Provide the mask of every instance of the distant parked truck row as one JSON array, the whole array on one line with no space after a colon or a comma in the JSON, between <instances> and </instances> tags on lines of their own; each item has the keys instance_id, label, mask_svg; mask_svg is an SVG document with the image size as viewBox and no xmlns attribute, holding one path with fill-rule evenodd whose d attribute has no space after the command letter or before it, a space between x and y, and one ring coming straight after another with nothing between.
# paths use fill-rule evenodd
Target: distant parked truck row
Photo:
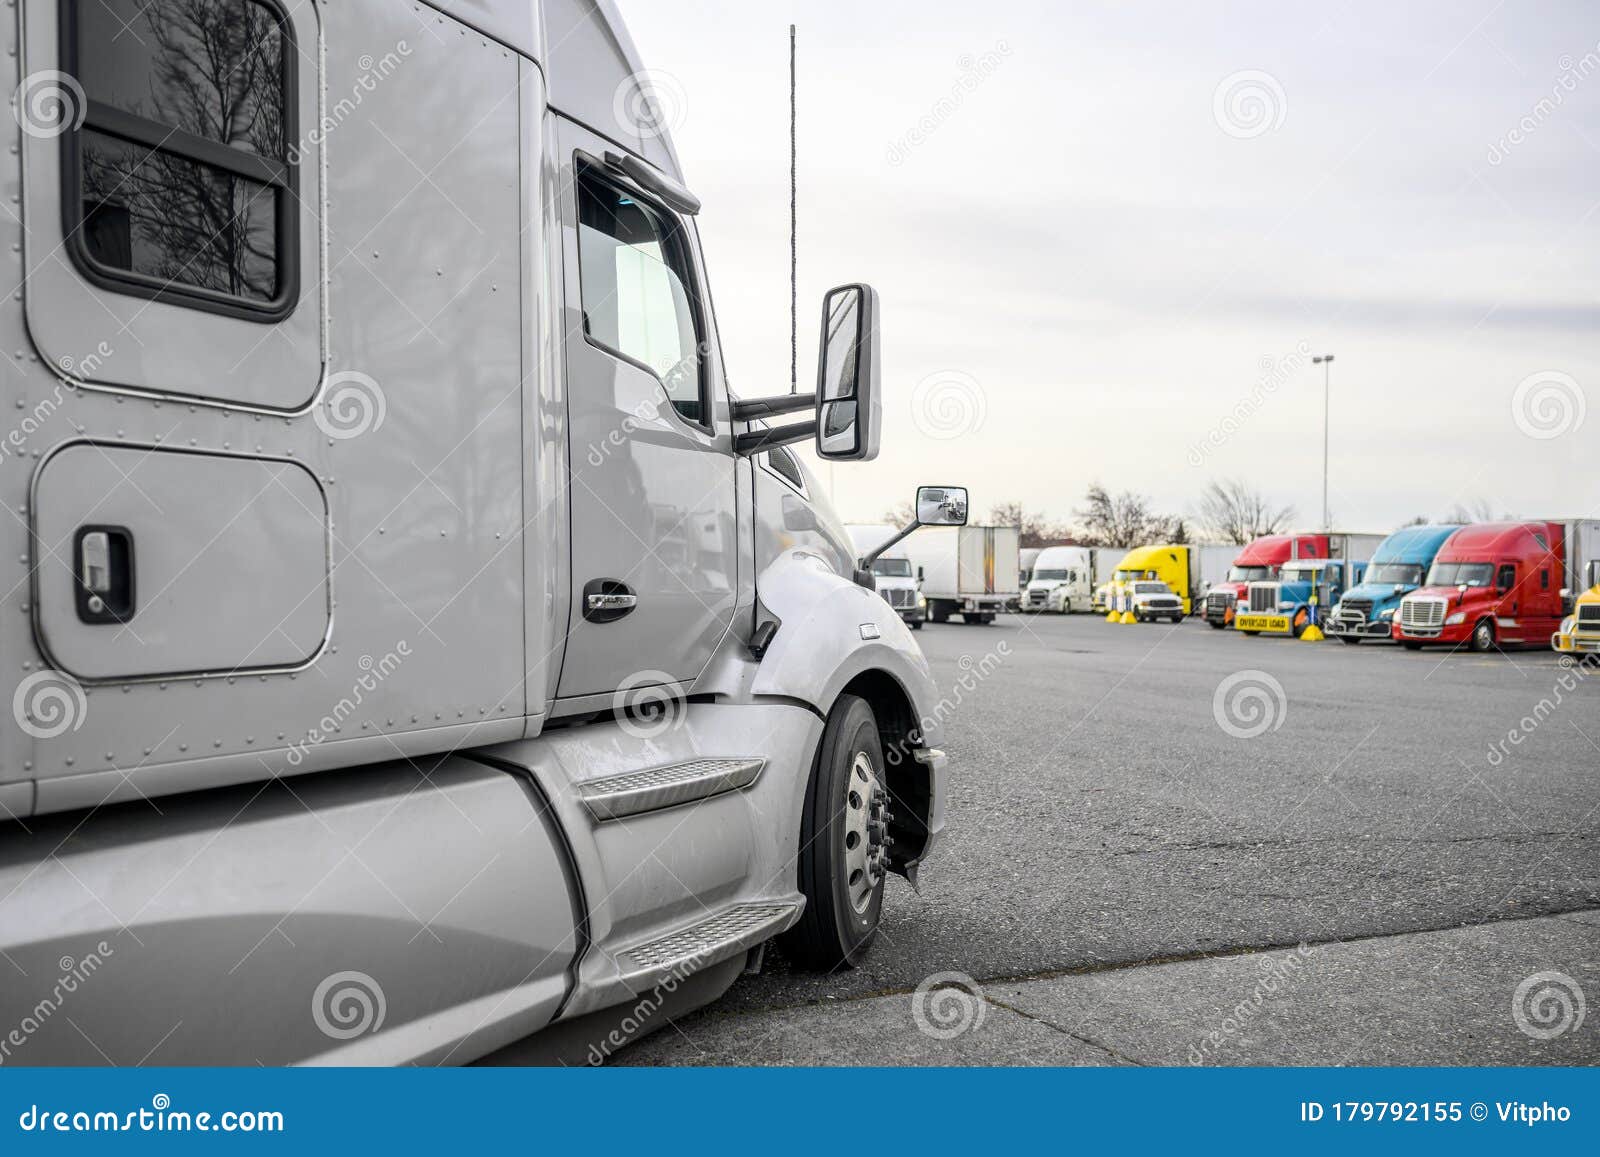
<instances>
[{"instance_id":1,"label":"distant parked truck row","mask_svg":"<svg viewBox=\"0 0 1600 1157\"><path fill-rule=\"evenodd\" d=\"M1234 629L1246 634L1302 637L1312 627L1347 644L1390 639L1410 649L1439 645L1483 651L1497 648L1548 647L1573 655L1600 653L1600 520L1535 520L1515 522L1408 526L1387 535L1328 532L1265 535L1242 547L1161 543L1132 549L1065 546L1023 552L1019 609L1030 612L1112 612L1125 621L1178 620L1195 613L1216 629Z\"/></svg>"}]
</instances>

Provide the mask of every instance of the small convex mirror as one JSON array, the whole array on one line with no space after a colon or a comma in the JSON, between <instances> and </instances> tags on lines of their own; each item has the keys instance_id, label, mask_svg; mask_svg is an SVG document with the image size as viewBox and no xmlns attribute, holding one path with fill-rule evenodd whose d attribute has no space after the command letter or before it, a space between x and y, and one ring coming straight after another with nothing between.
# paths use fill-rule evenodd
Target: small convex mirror
<instances>
[{"instance_id":1,"label":"small convex mirror","mask_svg":"<svg viewBox=\"0 0 1600 1157\"><path fill-rule=\"evenodd\" d=\"M926 526L965 526L968 519L968 493L966 488L925 486L918 488L915 507L918 524Z\"/></svg>"},{"instance_id":2,"label":"small convex mirror","mask_svg":"<svg viewBox=\"0 0 1600 1157\"><path fill-rule=\"evenodd\" d=\"M881 411L877 388L879 373L878 328L878 296L870 286L855 283L830 290L824 299L819 357L816 446L819 457L834 460L872 460L878 453Z\"/></svg>"}]
</instances>

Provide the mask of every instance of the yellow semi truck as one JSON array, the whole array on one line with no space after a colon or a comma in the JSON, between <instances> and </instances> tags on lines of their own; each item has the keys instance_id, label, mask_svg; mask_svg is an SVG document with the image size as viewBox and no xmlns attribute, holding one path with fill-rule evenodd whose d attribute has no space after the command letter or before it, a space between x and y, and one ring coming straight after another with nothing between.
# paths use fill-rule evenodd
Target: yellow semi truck
<instances>
[{"instance_id":1,"label":"yellow semi truck","mask_svg":"<svg viewBox=\"0 0 1600 1157\"><path fill-rule=\"evenodd\" d=\"M1589 562L1585 578L1588 588L1574 600L1571 614L1564 618L1558 631L1552 636L1551 645L1557 651L1567 655L1580 656L1600 653L1600 560Z\"/></svg>"},{"instance_id":2,"label":"yellow semi truck","mask_svg":"<svg viewBox=\"0 0 1600 1157\"><path fill-rule=\"evenodd\" d=\"M1112 604L1115 609L1127 610L1118 599L1129 594L1133 582L1140 580L1164 581L1182 603L1184 615L1190 615L1211 584L1225 578L1237 547L1225 545L1158 544L1131 549L1118 564L1112 578L1113 588Z\"/></svg>"}]
</instances>

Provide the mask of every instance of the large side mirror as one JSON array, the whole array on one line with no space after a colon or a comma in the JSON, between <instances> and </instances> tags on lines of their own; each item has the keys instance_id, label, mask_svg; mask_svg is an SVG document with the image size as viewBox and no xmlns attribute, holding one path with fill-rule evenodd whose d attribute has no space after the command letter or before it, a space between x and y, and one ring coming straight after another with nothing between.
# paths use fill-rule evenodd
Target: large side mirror
<instances>
[{"instance_id":1,"label":"large side mirror","mask_svg":"<svg viewBox=\"0 0 1600 1157\"><path fill-rule=\"evenodd\" d=\"M877 457L881 428L881 405L877 388L880 373L878 295L869 285L853 284L831 289L824 298L816 410L816 450L823 459L868 461Z\"/></svg>"},{"instance_id":2,"label":"large side mirror","mask_svg":"<svg viewBox=\"0 0 1600 1157\"><path fill-rule=\"evenodd\" d=\"M917 523L923 526L964 526L968 520L968 493L965 488L953 487L930 487L919 487L917 493L915 507Z\"/></svg>"},{"instance_id":3,"label":"large side mirror","mask_svg":"<svg viewBox=\"0 0 1600 1157\"><path fill-rule=\"evenodd\" d=\"M1586 571L1586 584L1589 589L1600 585L1600 559L1590 560L1585 569Z\"/></svg>"}]
</instances>

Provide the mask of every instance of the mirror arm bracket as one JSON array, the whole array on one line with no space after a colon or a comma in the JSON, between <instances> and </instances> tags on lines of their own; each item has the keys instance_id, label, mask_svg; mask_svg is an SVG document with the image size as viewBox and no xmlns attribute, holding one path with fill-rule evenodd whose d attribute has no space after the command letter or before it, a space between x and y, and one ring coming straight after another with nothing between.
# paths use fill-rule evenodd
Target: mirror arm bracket
<instances>
[{"instance_id":1,"label":"mirror arm bracket","mask_svg":"<svg viewBox=\"0 0 1600 1157\"><path fill-rule=\"evenodd\" d=\"M815 408L817 397L815 391L810 393L788 394L733 401L731 409L733 421L752 421Z\"/></svg>"},{"instance_id":2,"label":"mirror arm bracket","mask_svg":"<svg viewBox=\"0 0 1600 1157\"><path fill-rule=\"evenodd\" d=\"M860 559L858 565L861 570L870 571L873 564L882 554L917 530L922 524L914 519L911 523L904 527L897 533L882 543L874 550Z\"/></svg>"},{"instance_id":3,"label":"mirror arm bracket","mask_svg":"<svg viewBox=\"0 0 1600 1157\"><path fill-rule=\"evenodd\" d=\"M777 428L754 431L734 436L734 452L740 456L751 456L773 447L813 438L817 429L817 422L811 421Z\"/></svg>"}]
</instances>

